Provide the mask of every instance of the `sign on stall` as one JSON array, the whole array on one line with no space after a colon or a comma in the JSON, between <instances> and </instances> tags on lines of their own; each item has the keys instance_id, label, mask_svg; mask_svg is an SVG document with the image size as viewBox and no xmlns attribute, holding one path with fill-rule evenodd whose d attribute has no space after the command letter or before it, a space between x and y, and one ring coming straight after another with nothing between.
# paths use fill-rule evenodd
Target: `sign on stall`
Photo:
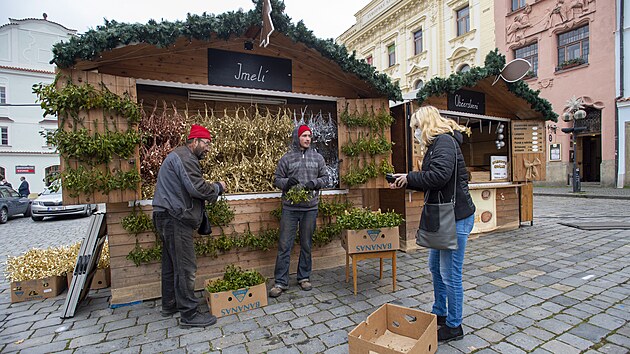
<instances>
[{"instance_id":1,"label":"sign on stall","mask_svg":"<svg viewBox=\"0 0 630 354\"><path fill-rule=\"evenodd\" d=\"M491 156L491 180L494 181L507 180L508 176L508 156Z\"/></svg>"},{"instance_id":2,"label":"sign on stall","mask_svg":"<svg viewBox=\"0 0 630 354\"><path fill-rule=\"evenodd\" d=\"M459 90L452 93L447 94L447 106L448 110L454 111L471 113L476 114L485 115L485 94L481 92L472 91L466 90Z\"/></svg>"},{"instance_id":3,"label":"sign on stall","mask_svg":"<svg viewBox=\"0 0 630 354\"><path fill-rule=\"evenodd\" d=\"M262 89L284 91L292 91L292 62L288 59L228 51L208 48L208 84L215 85Z\"/></svg>"}]
</instances>

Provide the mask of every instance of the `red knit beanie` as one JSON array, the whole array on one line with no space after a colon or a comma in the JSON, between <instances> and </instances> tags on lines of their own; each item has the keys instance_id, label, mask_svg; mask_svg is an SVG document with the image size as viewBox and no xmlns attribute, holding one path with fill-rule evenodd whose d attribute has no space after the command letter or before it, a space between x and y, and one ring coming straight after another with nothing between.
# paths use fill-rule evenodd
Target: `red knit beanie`
<instances>
[{"instance_id":1,"label":"red knit beanie","mask_svg":"<svg viewBox=\"0 0 630 354\"><path fill-rule=\"evenodd\" d=\"M191 125L190 135L189 133L188 139L200 138L205 139L211 140L211 136L209 131L204 127L200 125Z\"/></svg>"},{"instance_id":2,"label":"red knit beanie","mask_svg":"<svg viewBox=\"0 0 630 354\"><path fill-rule=\"evenodd\" d=\"M298 137L299 137L306 131L308 131L312 133L311 129L306 125L301 125L298 129Z\"/></svg>"}]
</instances>

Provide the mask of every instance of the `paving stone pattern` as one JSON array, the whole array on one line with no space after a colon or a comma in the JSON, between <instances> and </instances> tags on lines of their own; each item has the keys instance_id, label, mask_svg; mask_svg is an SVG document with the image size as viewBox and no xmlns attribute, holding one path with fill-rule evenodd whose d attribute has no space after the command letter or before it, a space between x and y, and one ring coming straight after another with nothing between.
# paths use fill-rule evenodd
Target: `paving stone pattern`
<instances>
[{"instance_id":1,"label":"paving stone pattern","mask_svg":"<svg viewBox=\"0 0 630 354\"><path fill-rule=\"evenodd\" d=\"M569 198L536 195L535 199L535 218L533 226L524 226L518 230L484 235L468 243L464 273L465 302L464 339L439 345L439 353L628 353L630 349L630 283L630 230L585 231L558 225L562 221L629 221L630 213L626 200ZM345 267L314 271L312 278L314 289L309 292L300 291L293 276L290 290L277 299L270 299L268 307L222 318L214 326L203 329L182 329L178 327L179 315L169 318L160 317L160 300L112 309L108 307L109 289L92 292L71 319L61 320L59 314L65 300L65 293L55 299L11 304L6 279L0 286L0 352L135 353L348 353L347 333L383 303L396 303L430 312L433 296L426 251L411 253L398 253L398 291L391 292L390 263L386 262L383 279L378 280L378 259L359 262L359 295L353 295L352 283L345 283ZM17 254L30 247L73 243L81 233L68 230L87 226L87 218L36 223L28 219L11 219L7 225L0 225L0 256Z\"/></svg>"}]
</instances>

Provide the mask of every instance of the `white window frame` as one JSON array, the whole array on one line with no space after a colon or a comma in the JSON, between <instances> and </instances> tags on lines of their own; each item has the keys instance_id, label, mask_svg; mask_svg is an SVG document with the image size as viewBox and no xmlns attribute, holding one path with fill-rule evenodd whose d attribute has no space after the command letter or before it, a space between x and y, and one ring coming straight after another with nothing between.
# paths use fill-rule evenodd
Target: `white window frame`
<instances>
[{"instance_id":1,"label":"white window frame","mask_svg":"<svg viewBox=\"0 0 630 354\"><path fill-rule=\"evenodd\" d=\"M396 46L395 42L388 45L387 46L388 67L392 67L392 66L396 65ZM392 48L393 46L393 50L394 51L390 52L390 48Z\"/></svg>"},{"instance_id":2,"label":"white window frame","mask_svg":"<svg viewBox=\"0 0 630 354\"><path fill-rule=\"evenodd\" d=\"M418 55L423 52L424 49L423 44L423 32L422 28L418 29L412 33L412 38L414 51L414 55ZM420 33L419 39L415 38L417 33ZM419 50L417 44L419 41Z\"/></svg>"},{"instance_id":3,"label":"white window frame","mask_svg":"<svg viewBox=\"0 0 630 354\"><path fill-rule=\"evenodd\" d=\"M10 142L9 127L7 126L0 126L0 146L10 146ZM6 144L4 143L2 134L5 134L5 130L6 132Z\"/></svg>"},{"instance_id":4,"label":"white window frame","mask_svg":"<svg viewBox=\"0 0 630 354\"><path fill-rule=\"evenodd\" d=\"M457 37L461 36L469 32L470 32L471 28L470 23L470 7L471 6L467 5L465 6L460 8L456 10L455 11L455 17L456 31ZM463 9L467 9L467 13L468 12L466 16L461 18L464 22L465 26L465 31L464 31L460 33L460 18L459 15L460 11L465 10Z\"/></svg>"}]
</instances>

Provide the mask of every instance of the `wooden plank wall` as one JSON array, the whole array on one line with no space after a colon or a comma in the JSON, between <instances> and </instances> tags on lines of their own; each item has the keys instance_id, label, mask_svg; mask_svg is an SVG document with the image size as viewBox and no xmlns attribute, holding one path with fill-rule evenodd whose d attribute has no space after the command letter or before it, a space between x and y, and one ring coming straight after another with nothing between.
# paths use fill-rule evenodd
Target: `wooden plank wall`
<instances>
[{"instance_id":1,"label":"wooden plank wall","mask_svg":"<svg viewBox=\"0 0 630 354\"><path fill-rule=\"evenodd\" d=\"M376 114L382 110L389 110L388 99L339 99L337 105L338 129L338 143L340 164L339 171L340 177L346 174L350 168L362 168L364 164L373 161L378 165L382 160L386 159L391 165L392 154L384 155L379 155L372 157L367 154L354 157L348 157L340 149L350 141L356 141L360 137L367 138L373 136L368 127L354 127L350 128L341 122L340 118L347 106L349 114L369 112L373 112ZM388 188L389 185L382 174L376 178L368 180L364 185L354 186L351 188ZM391 138L390 127L384 129L383 136L391 143ZM344 183L340 182L342 188L348 188Z\"/></svg>"},{"instance_id":2,"label":"wooden plank wall","mask_svg":"<svg viewBox=\"0 0 630 354\"><path fill-rule=\"evenodd\" d=\"M99 90L103 83L110 91L120 96L127 92L132 101L136 102L137 98L135 79L124 77L73 70L61 70L61 76L56 87L61 88L67 84L69 78L74 85L82 85L89 84ZM84 120L75 127L75 122L69 116L64 123L62 119L59 120L59 128L69 132L75 129L87 129L92 135L97 132L102 134L108 131L118 131L123 132L130 128L135 130L139 129L136 125L129 127L126 117L114 116L109 112L105 112L101 109L95 109L88 112L82 111L78 115ZM140 193L132 190L115 190L106 195L98 191L88 194L81 194L75 197L70 196L70 190L62 189L64 204L107 203L115 203L138 199ZM116 156L107 165L103 164L93 167L104 173L108 171L113 174L119 171L127 172L136 169L139 173L140 165L134 162L139 161L139 147L136 147L133 157L128 160L123 160ZM75 169L81 164L75 159L67 159L61 158L60 166L61 172L68 167ZM91 169L89 165L83 164L84 168ZM136 189L140 191L139 184Z\"/></svg>"},{"instance_id":3,"label":"wooden plank wall","mask_svg":"<svg viewBox=\"0 0 630 354\"><path fill-rule=\"evenodd\" d=\"M513 181L527 182L528 181L544 181L546 178L546 137L544 133L544 122L540 121L511 121L512 139L512 177ZM539 148L539 152L514 152L515 146L513 142L515 138L514 132L518 127L524 125L528 126L535 125L538 127L538 142L542 144ZM527 179L527 168L525 162L529 163L538 162L541 164L533 167L537 172L537 176L532 179Z\"/></svg>"},{"instance_id":4,"label":"wooden plank wall","mask_svg":"<svg viewBox=\"0 0 630 354\"><path fill-rule=\"evenodd\" d=\"M519 190L520 186L513 186L509 187L496 189L496 217L498 229L499 230L517 229L520 225L519 219L520 217L520 209Z\"/></svg>"},{"instance_id":5,"label":"wooden plank wall","mask_svg":"<svg viewBox=\"0 0 630 354\"><path fill-rule=\"evenodd\" d=\"M520 222L533 222L533 183L526 183L520 186Z\"/></svg>"},{"instance_id":6,"label":"wooden plank wall","mask_svg":"<svg viewBox=\"0 0 630 354\"><path fill-rule=\"evenodd\" d=\"M196 84L208 84L208 48L225 50L234 52L290 59L292 63L292 92L351 98L381 96L368 83L361 80L355 75L344 72L337 63L323 57L320 53L277 32L273 33L269 47L255 47L253 51L244 50L243 43L252 39L233 37L228 40L213 38L207 41L193 40L182 38L167 48L160 48L145 44L135 44L100 53L100 57L88 62L78 62L76 66L87 70L96 69L101 73L145 79Z\"/></svg>"},{"instance_id":7,"label":"wooden plank wall","mask_svg":"<svg viewBox=\"0 0 630 354\"><path fill-rule=\"evenodd\" d=\"M126 258L129 253L136 246L136 236L129 234L120 224L121 220L132 212L133 208L126 203L107 204L107 223L111 262L111 304L120 304L161 297L160 283L161 273L161 262L144 263L138 266ZM239 249L219 254L218 258L206 257L197 257L198 266L196 288L201 289L206 279L221 276L226 265L233 264L246 269L256 269L267 277L273 277L277 248L273 247L267 251ZM248 228L255 233L261 230L272 228L279 228L279 222L269 213L280 206L280 198L269 198L265 199L228 201L236 214L234 221L223 229L226 235L244 232ZM326 246L313 248L313 270L345 265L345 253L338 238ZM334 196L323 196L323 200L348 200L358 207L363 204L361 191L355 190L346 195ZM154 246L156 237L152 232L145 232L138 235L137 239L141 247L146 248ZM291 272L296 272L300 246L294 246L291 258ZM222 233L218 227L213 227L213 235L203 237L217 237ZM151 216L151 206L143 206L141 210ZM318 225L323 220L318 219Z\"/></svg>"}]
</instances>

